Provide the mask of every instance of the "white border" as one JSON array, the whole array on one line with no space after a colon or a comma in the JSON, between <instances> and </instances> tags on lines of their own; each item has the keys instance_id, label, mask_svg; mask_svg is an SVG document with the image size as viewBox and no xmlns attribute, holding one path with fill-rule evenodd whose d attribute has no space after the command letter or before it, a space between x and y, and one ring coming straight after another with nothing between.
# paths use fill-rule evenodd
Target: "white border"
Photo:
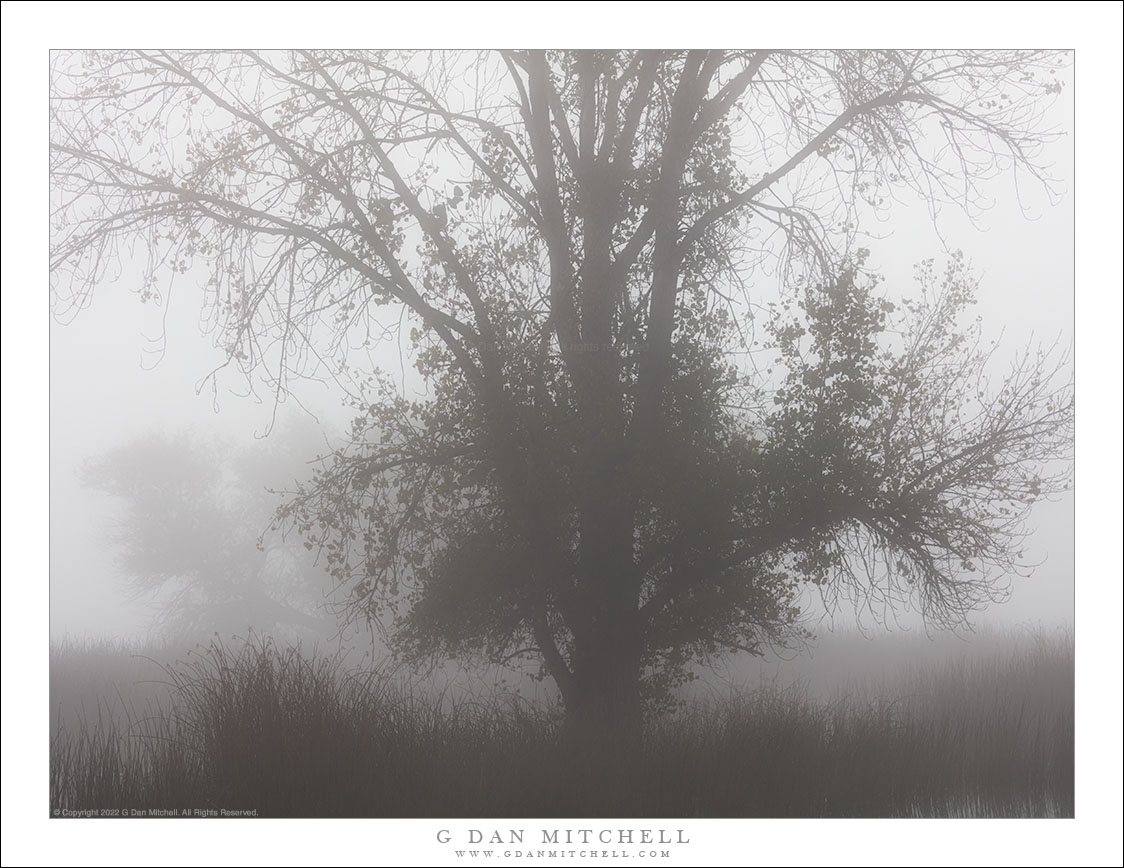
<instances>
[{"instance_id":1,"label":"white border","mask_svg":"<svg viewBox=\"0 0 1124 868\"><path fill-rule=\"evenodd\" d=\"M686 47L716 43L855 45L908 41L1075 47L1076 126L1078 459L1077 482L1078 803L1075 821L702 821L661 823L690 830L693 843L683 856L662 864L1010 864L1033 865L1120 864L1121 768L1121 507L1121 4L883 3L283 3L5 3L3 7L2 415L3 701L3 863L8 864L442 864L454 861L434 841L438 828L490 828L496 821L282 821L169 826L159 821L134 824L47 821L47 620L47 254L46 91L49 48L169 42L192 46L284 44L323 45L360 40L374 44L458 47L522 44ZM509 825L538 829L530 819ZM577 827L610 825L588 820Z\"/></svg>"}]
</instances>

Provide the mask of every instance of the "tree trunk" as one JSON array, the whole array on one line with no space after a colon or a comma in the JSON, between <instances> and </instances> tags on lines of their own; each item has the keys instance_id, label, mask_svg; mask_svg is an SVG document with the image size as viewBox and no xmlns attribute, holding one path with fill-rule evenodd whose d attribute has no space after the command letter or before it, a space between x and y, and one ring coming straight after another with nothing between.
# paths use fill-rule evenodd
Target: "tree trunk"
<instances>
[{"instance_id":1,"label":"tree trunk","mask_svg":"<svg viewBox=\"0 0 1124 868\"><path fill-rule=\"evenodd\" d=\"M576 648L565 725L564 738L568 755L567 784L583 794L581 810L619 816L634 815L640 813L642 792L636 785L641 757L640 644L638 631L621 626L615 630L596 633Z\"/></svg>"},{"instance_id":2,"label":"tree trunk","mask_svg":"<svg viewBox=\"0 0 1124 868\"><path fill-rule=\"evenodd\" d=\"M571 734L593 742L635 743L640 724L640 664L643 643L635 569L632 559L633 525L627 499L622 496L623 487L614 468L603 473L600 479L610 481L610 486L590 486L596 495L587 503L582 528L582 580L579 595L583 618L574 631L574 648L572 662L572 707L567 709L567 724Z\"/></svg>"},{"instance_id":3,"label":"tree trunk","mask_svg":"<svg viewBox=\"0 0 1124 868\"><path fill-rule=\"evenodd\" d=\"M612 636L579 654L575 662L573 684L573 707L567 709L567 726L570 731L588 736L596 740L613 740L619 735L634 736L639 728L641 713L639 682L639 643L625 636Z\"/></svg>"}]
</instances>

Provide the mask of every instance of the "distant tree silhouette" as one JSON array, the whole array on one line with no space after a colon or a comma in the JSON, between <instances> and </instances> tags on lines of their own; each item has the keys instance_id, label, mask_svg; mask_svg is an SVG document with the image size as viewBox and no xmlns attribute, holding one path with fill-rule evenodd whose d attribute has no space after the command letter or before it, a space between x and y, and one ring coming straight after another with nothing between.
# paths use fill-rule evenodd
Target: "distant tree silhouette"
<instances>
[{"instance_id":1,"label":"distant tree silhouette","mask_svg":"<svg viewBox=\"0 0 1124 868\"><path fill-rule=\"evenodd\" d=\"M159 299L165 274L200 278L205 313L232 365L282 391L297 377L350 379L383 337L402 342L425 386L415 394L377 372L356 391L352 441L285 512L325 554L359 617L395 612L399 648L416 655L484 651L497 661L531 656L559 686L575 730L633 732L645 699L666 697L693 657L786 640L797 623L796 592L806 583L896 601L913 599L937 622L959 621L997 594L1018 559L1029 506L1066 485L1073 414L1066 359L1027 352L1003 375L962 318L974 285L961 259L921 267L917 292L881 289L861 245L860 228L904 187L932 203L980 209L980 182L1006 169L1048 184L1041 161L1043 99L1056 92L1065 54L1033 51L695 51L310 52L92 52L54 55L52 82L53 275L57 315L80 308L126 244L142 243L150 256L142 297ZM761 277L772 266L783 280L782 298L766 310Z\"/></svg>"},{"instance_id":2,"label":"distant tree silhouette","mask_svg":"<svg viewBox=\"0 0 1124 868\"><path fill-rule=\"evenodd\" d=\"M115 523L112 538L119 551L119 564L137 594L158 602L156 626L165 634L178 637L286 632L296 637L331 637L335 631L334 617L328 606L331 584L322 566L315 565L315 555L294 536L286 538L270 526L280 498L267 489L296 486L299 477L308 475L304 450L316 447L310 437L294 438L295 428L290 427L266 446L237 449L218 439L206 439L187 433L146 435L86 462L82 474L86 484L122 499L124 510Z\"/></svg>"}]
</instances>

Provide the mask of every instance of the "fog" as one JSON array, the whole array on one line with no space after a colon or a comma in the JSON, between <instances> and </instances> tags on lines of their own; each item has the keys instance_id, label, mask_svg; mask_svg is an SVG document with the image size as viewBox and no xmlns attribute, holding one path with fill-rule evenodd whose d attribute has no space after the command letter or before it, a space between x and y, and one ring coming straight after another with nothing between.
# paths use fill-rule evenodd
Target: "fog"
<instances>
[{"instance_id":1,"label":"fog","mask_svg":"<svg viewBox=\"0 0 1124 868\"><path fill-rule=\"evenodd\" d=\"M245 743L231 739L231 775L250 781L259 770L238 760L277 748L289 757L326 731L340 756L316 754L315 783L365 797L364 774L405 782L363 817L548 815L553 803L534 787L502 790L489 813L457 801L458 790L491 794L511 744L542 763L541 780L564 779L574 757L539 738L557 724L559 692L531 663L497 667L470 656L431 668L403 669L392 660L378 628L335 619L346 599L298 535L281 538L270 529L269 488L286 488L312 471L312 459L340 442L356 414L337 382L301 382L283 394L258 381L250 394L200 318L197 273L182 275L160 303L142 303L136 293L144 263L123 250L117 278L97 287L87 308L48 325L49 352L49 535L38 558L29 544L18 559L21 571L48 579L52 732L80 732L103 707L129 737L168 735L147 727L184 695L189 710L173 722L191 732L219 702L221 672L241 676L270 667L299 677L264 702L266 726ZM738 775L779 791L792 769L820 768L822 744L842 744L863 768L906 766L914 748L893 741L920 720L963 741L987 731L965 754L940 744L930 754L934 767L992 767L997 792L1021 775L1028 743L1066 788L1072 780L1073 643L1080 643L1100 600L1088 560L1077 585L1074 494L1070 491L1033 508L1024 555L1031 574L1011 578L1009 599L990 605L954 631L936 629L907 603L884 609L860 600L823 601L812 586L800 591L807 642L765 649L761 658L732 653L689 669L697 678L674 691L690 730L714 708L726 713L750 696L744 717L721 729L775 757ZM889 297L914 295L913 266L962 248L979 282L977 306L985 339L1000 341L994 377L1028 344L1075 346L1074 306L1101 291L1074 284L1089 262L1075 262L1074 81L1069 69L1046 124L1063 134L1046 152L1058 184L1056 201L1003 175L982 190L990 205L972 220L946 206L935 221L924 203L904 197L865 228L871 260ZM220 521L252 544L238 549L259 571L260 607L245 593L193 596L191 582L173 578L156 590L139 588L136 578L136 505L93 479L111 455L137 457L137 468L151 444L165 444L179 471L190 466L197 448L215 457L214 507L191 518ZM636 786L685 793L683 802L635 803L634 816L729 816L713 801L689 802L721 763L693 749L671 722L654 751L697 767L677 787L657 771ZM285 797L263 803L269 816L353 815L354 806L300 802L304 778L262 778L263 790ZM326 700L297 736L270 727L310 684L327 685ZM424 387L392 341L355 365L378 364L417 397ZM370 697L402 696L394 718L433 740L394 743ZM908 816L995 816L934 798L931 804L910 804ZM751 801L746 816L813 816L800 793L787 808ZM1022 805L1017 816L1074 816L1071 803L1047 801ZM201 537L197 531L162 539L170 550L197 550ZM1026 728L1001 746L987 727L997 721ZM822 775L836 796L856 768ZM13 539L6 533L7 606L11 606ZM329 661L319 682L293 660ZM755 290L764 299L776 293L776 276L763 275ZM887 805L874 803L846 816L890 816ZM1098 488L1085 451L1078 485ZM877 719L886 729L871 729L872 754L863 754L863 727ZM575 799L567 816L599 811ZM5 402L6 427L16 417L8 392ZM1076 343L1081 362L1100 357ZM6 443L6 477L17 461ZM718 745L718 756L732 756L733 742ZM763 721L759 729L738 730L744 720ZM436 782L442 798L432 798L425 782ZM6 352L6 383L16 369ZM292 642L304 657L285 657ZM4 511L14 505L9 481ZM236 660L240 648L260 653ZM398 322L392 309L382 326Z\"/></svg>"},{"instance_id":2,"label":"fog","mask_svg":"<svg viewBox=\"0 0 1124 868\"><path fill-rule=\"evenodd\" d=\"M180 278L161 303L142 303L136 294L142 263L123 258L118 279L94 292L89 308L50 323L50 488L51 636L139 638L150 632L153 602L130 594L114 562L119 552L110 539L123 504L80 483L77 472L84 462L146 434L190 432L201 441L222 434L241 446L266 445L277 420L302 418L338 432L345 430L354 414L336 384L303 382L279 405L268 389L246 395L247 385L234 372L220 370L225 357L199 319L199 305L190 275ZM961 248L979 279L977 312L988 338L999 340L1008 359L1031 343L1073 342L1074 308L1072 86L1066 87L1046 123L1063 135L1049 146L1044 162L1052 164L1059 199L1053 203L1039 186L1018 187L1005 175L983 188L989 207L973 219L946 205L935 224L925 204L905 197L872 223L871 265L885 275L890 296L915 294L914 264ZM1071 625L1074 617L1074 519L1072 495L1035 506L1026 563L1041 563L1032 575L1013 580L1009 599L976 614L974 623L996 627L1035 623L1050 627ZM890 629L924 630L922 622L908 611L862 614L843 606L826 616L813 595L807 599L808 614L829 631L863 626L872 637L887 629L874 614L887 614ZM374 361L421 388L411 370L402 373L398 345L381 346ZM774 292L773 280L761 280L761 294Z\"/></svg>"},{"instance_id":3,"label":"fog","mask_svg":"<svg viewBox=\"0 0 1124 868\"><path fill-rule=\"evenodd\" d=\"M476 654L411 670L393 660L385 640L389 616L372 626L347 617L348 590L325 573L325 558L292 530L284 537L270 529L273 508L284 501L264 488L292 489L294 480L309 480L316 457L341 444L356 412L354 383L333 379L297 381L281 392L232 370L199 309L199 286L207 276L190 270L162 288L160 300L144 302L137 295L145 262L123 253L114 279L97 287L87 308L55 319L50 325L50 635L58 658L52 665L52 713L57 725L77 729L99 695L118 695L129 709L165 707L207 683L208 667L289 666L283 649L293 642L306 660L335 660L347 679L376 677L457 721L483 707L558 709L561 697L553 680L540 680L536 661L517 659L498 667ZM753 717L777 713L815 720L820 708L843 714L936 695L908 714L949 714L964 690L987 696L990 672L1010 691L1023 684L1019 673L1037 670L1038 684L1001 701L1050 713L1072 695L1065 643L1072 643L1075 612L1074 511L1072 491L1033 508L1022 558L1034 568L1010 578L1008 599L987 606L950 631L927 622L909 598L887 606L864 596L824 599L811 584L800 589L803 641L762 647L760 655L721 653L686 670L691 679L671 694L683 709L713 709L765 696ZM985 342L999 342L989 373L995 382L1028 345L1071 345L1074 339L1072 86L1067 86L1044 124L1060 133L1043 158L1055 178L1053 194L1003 175L981 188L982 209L970 218L952 206L932 215L929 204L904 195L865 223L870 268L882 274L887 299L916 296L915 265L962 249L978 282L976 307ZM356 377L371 366L388 370L407 398L426 398L428 389L396 339L351 358ZM753 280L753 304L777 297L778 277L766 271ZM377 329L395 329L402 313L393 307L381 313ZM114 648L131 648L156 662L126 664ZM73 675L88 657L91 670L76 688ZM207 561L200 553L213 546L221 556ZM998 700L991 716L1004 717L1007 708Z\"/></svg>"}]
</instances>

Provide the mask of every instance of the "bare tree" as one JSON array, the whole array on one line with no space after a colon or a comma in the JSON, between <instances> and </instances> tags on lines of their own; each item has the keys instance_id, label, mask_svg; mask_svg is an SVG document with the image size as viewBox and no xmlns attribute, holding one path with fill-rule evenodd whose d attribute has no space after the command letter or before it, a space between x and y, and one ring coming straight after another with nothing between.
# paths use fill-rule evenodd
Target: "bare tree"
<instances>
[{"instance_id":1,"label":"bare tree","mask_svg":"<svg viewBox=\"0 0 1124 868\"><path fill-rule=\"evenodd\" d=\"M954 258L946 275L923 269L917 303L898 309L880 294L861 247L861 227L903 187L937 207L950 202L975 213L983 181L1006 170L1050 185L1041 164L1043 98L1057 92L1064 53L1032 51L152 52L56 54L52 73L53 293L60 317L80 308L131 244L149 254L142 297L159 297L170 274L201 278L204 310L233 367L280 393L299 376L346 378L357 396L353 443L287 513L322 547L359 614L397 611L401 646L416 653L486 650L499 661L532 654L557 683L575 724L631 730L644 695L663 697L692 656L785 639L796 621L795 592L802 582L919 600L937 621L964 619L1018 561L1020 532L1030 504L1063 486L1073 415L1064 359L1028 356L990 385L984 352L957 319L971 298L972 279ZM413 401L380 376L359 382L364 352L388 335L396 312L430 397ZM752 316L763 271L779 265L785 300L756 332ZM777 357L771 368L734 363L756 337Z\"/></svg>"}]
</instances>

